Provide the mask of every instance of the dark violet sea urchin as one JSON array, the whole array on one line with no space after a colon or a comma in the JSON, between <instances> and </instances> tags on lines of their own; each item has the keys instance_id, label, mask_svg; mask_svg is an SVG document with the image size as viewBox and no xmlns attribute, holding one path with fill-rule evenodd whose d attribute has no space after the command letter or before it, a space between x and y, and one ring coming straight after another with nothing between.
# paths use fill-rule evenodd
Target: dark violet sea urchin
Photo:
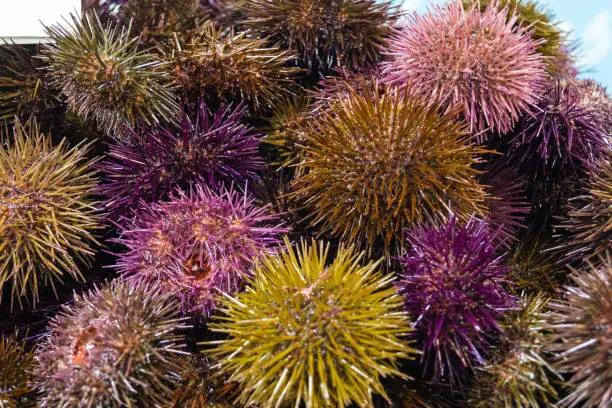
<instances>
[{"instance_id":1,"label":"dark violet sea urchin","mask_svg":"<svg viewBox=\"0 0 612 408\"><path fill-rule=\"evenodd\" d=\"M37 349L35 372L42 395L39 406L44 408L73 407L78 408L147 407L169 406L174 386L170 378L180 372L186 342L179 331L185 327L178 314L178 308L174 297L158 285L144 284L135 285L123 280L115 280L101 288L79 295L57 315L51 321L48 332Z\"/></svg>"},{"instance_id":2,"label":"dark violet sea urchin","mask_svg":"<svg viewBox=\"0 0 612 408\"><path fill-rule=\"evenodd\" d=\"M68 148L66 138L58 146L52 146L51 139L40 132L36 124L29 123L25 125L16 120L12 136L0 133L0 240L0 293L2 302L9 300L11 304L37 303L39 286L50 285L54 290L56 282L61 282L67 275L73 278L83 279L78 265L82 262L87 263L94 253L91 245L96 243L94 232L100 228L100 217L93 199L93 191L97 184L91 161L87 160L88 145Z\"/></svg>"},{"instance_id":3,"label":"dark violet sea urchin","mask_svg":"<svg viewBox=\"0 0 612 408\"><path fill-rule=\"evenodd\" d=\"M358 89L349 88L334 100L330 100L328 108L298 129L301 133L302 174L293 184L292 196L311 209L310 223L322 231L355 243L371 252L378 248L386 254L398 255L405 243L403 236L405 228L424 221L442 221L450 206L459 209L460 217L469 218L470 213L484 213L484 188L474 179L479 173L473 167L487 151L474 144L464 127L451 113L441 114L436 108L402 95L400 90L386 86L381 89L375 85Z\"/></svg>"},{"instance_id":4,"label":"dark violet sea urchin","mask_svg":"<svg viewBox=\"0 0 612 408\"><path fill-rule=\"evenodd\" d=\"M253 264L261 257L268 254L278 243L280 234L286 231L281 227L277 215L269 213L267 207L256 208L253 197L231 189L216 193L206 187L193 187L190 192L171 195L169 200L144 207L131 225L125 225L117 242L127 247L127 251L118 255L117 267L120 272L134 280L159 282L165 290L176 292L181 300L181 309L185 312L193 312L207 316L215 306L215 297L223 292L231 293L241 289L244 278L251 276Z\"/></svg>"},{"instance_id":5,"label":"dark violet sea urchin","mask_svg":"<svg viewBox=\"0 0 612 408\"><path fill-rule=\"evenodd\" d=\"M244 26L252 29L261 36L269 38L270 43L277 44L284 49L292 50L298 57L299 65L307 69L310 74L316 76L320 73L329 73L334 67L344 67L350 69L356 69L365 65L376 63L380 60L386 37L391 33L391 24L397 17L397 13L393 8L390 1L356 0L246 0L241 6L248 16Z\"/></svg>"},{"instance_id":6,"label":"dark violet sea urchin","mask_svg":"<svg viewBox=\"0 0 612 408\"><path fill-rule=\"evenodd\" d=\"M52 84L60 89L70 108L85 118L92 118L96 120L101 129L110 134L123 131L125 127L133 127L141 122L151 124L173 116L178 109L168 76L161 68L161 63L152 55L138 49L138 37L132 37L127 28L121 29L110 24L104 26L95 14L83 13L81 17L71 16L71 22L65 19L65 25L53 25L45 28L51 42L45 45L41 58L48 64L47 68Z\"/></svg>"},{"instance_id":7,"label":"dark violet sea urchin","mask_svg":"<svg viewBox=\"0 0 612 408\"><path fill-rule=\"evenodd\" d=\"M406 88L406 92L417 94L425 103L437 104L448 110L459 105L472 132L478 132L491 128L504 133L510 130L515 122L536 102L541 91L545 64L535 49L542 41L534 41L525 27L514 27L517 17L512 14L509 18L507 9L499 10L495 7L488 7L483 13L474 7L464 10L460 2L454 2L446 6L432 6L428 13L421 15L415 12L409 15L407 25L398 31L390 43L388 54L391 60L383 64L383 76L387 83Z\"/></svg>"},{"instance_id":8,"label":"dark violet sea urchin","mask_svg":"<svg viewBox=\"0 0 612 408\"><path fill-rule=\"evenodd\" d=\"M411 231L407 239L410 250L400 259L403 270L398 285L408 311L414 320L418 342L424 346L422 359L428 372L432 374L434 379L447 378L453 383L461 384L465 372L485 363L484 356L492 335L501 332L500 319L506 311L514 307L514 298L506 292L502 285L510 268L503 265L497 253L498 244L494 244L495 238L486 222L473 218L465 224L460 224L454 215L445 225L438 227L420 227Z\"/></svg>"},{"instance_id":9,"label":"dark violet sea urchin","mask_svg":"<svg viewBox=\"0 0 612 408\"><path fill-rule=\"evenodd\" d=\"M264 163L259 154L260 139L243 120L246 109L242 106L233 107L229 106L211 113L204 103L200 103L194 115L183 112L181 123L175 127L157 127L144 130L142 134L134 134L128 140L116 142L110 145L107 157L99 166L104 180L99 190L105 198L104 207L111 215L128 214L144 202L151 203L164 198L177 187L187 190L193 185L202 184L218 189L222 184L243 184L250 180L258 179L258 171L262 169Z\"/></svg>"},{"instance_id":10,"label":"dark violet sea urchin","mask_svg":"<svg viewBox=\"0 0 612 408\"><path fill-rule=\"evenodd\" d=\"M549 302L549 308L552 312L546 328L552 332L554 342L548 349L556 355L557 368L562 372L570 373L569 385L569 394L558 403L558 407L610 408L612 401L612 260L609 253L603 254L598 266L590 265L572 275L573 284L563 289L564 300Z\"/></svg>"},{"instance_id":11,"label":"dark violet sea urchin","mask_svg":"<svg viewBox=\"0 0 612 408\"><path fill-rule=\"evenodd\" d=\"M310 245L303 241L295 250L286 239L285 251L276 255L264 258L258 266L247 290L233 297L229 295L224 298L219 320L209 326L213 331L228 334L227 338L213 342L212 357L217 360L219 372L229 375L229 380L238 382L241 392L237 401L247 407L252 405L268 408L283 406L303 406L307 408L344 407L353 402L358 406L372 406L373 394L379 394L390 401L381 383L381 377L394 376L407 377L398 370L398 360L411 357L415 352L404 337L410 331L406 313L401 310L402 300L391 283L394 278L390 275L384 276L376 270L378 263L363 263L363 253L359 254L352 248L341 247L333 260L328 259L329 246L313 241Z\"/></svg>"}]
</instances>

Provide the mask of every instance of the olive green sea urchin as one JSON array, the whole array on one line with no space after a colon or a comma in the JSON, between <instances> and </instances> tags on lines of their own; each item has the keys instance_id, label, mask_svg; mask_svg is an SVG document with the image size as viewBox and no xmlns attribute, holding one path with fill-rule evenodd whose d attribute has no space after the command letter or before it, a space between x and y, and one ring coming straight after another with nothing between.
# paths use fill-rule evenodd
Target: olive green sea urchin
<instances>
[{"instance_id":1,"label":"olive green sea urchin","mask_svg":"<svg viewBox=\"0 0 612 408\"><path fill-rule=\"evenodd\" d=\"M85 13L81 17L71 16L71 23L66 19L66 25L54 25L44 28L52 43L45 45L42 57L48 65L49 76L65 97L70 108L86 118L94 118L102 129L108 133L112 133L126 126L132 127L141 122L152 124L170 116L178 110L168 76L160 67L161 63L156 58L144 51L138 51L138 38L130 36L129 29L102 24L96 15Z\"/></svg>"},{"instance_id":2,"label":"olive green sea urchin","mask_svg":"<svg viewBox=\"0 0 612 408\"><path fill-rule=\"evenodd\" d=\"M560 226L564 233L560 235L562 243L560 247L565 254L562 261L567 262L574 260L582 260L597 264L601 260L601 256L608 250L612 249L612 155L606 160L602 161L597 173L593 175L591 180L586 189L585 194L576 197L570 201L570 208L568 216Z\"/></svg>"},{"instance_id":3,"label":"olive green sea urchin","mask_svg":"<svg viewBox=\"0 0 612 408\"><path fill-rule=\"evenodd\" d=\"M543 328L546 323L545 307L548 301L543 295L522 296L520 303L520 309L509 312L503 322L504 336L500 343L493 351L487 364L477 371L474 384L471 390L469 407L478 408L510 407L515 408L548 408L556 401L557 393L552 383L554 377L560 378L550 364L545 349L548 344L548 336Z\"/></svg>"},{"instance_id":4,"label":"olive green sea urchin","mask_svg":"<svg viewBox=\"0 0 612 408\"><path fill-rule=\"evenodd\" d=\"M156 285L136 284L122 280L116 280L103 287L74 297L74 303L65 306L61 312L52 319L48 333L37 350L35 371L42 394L41 407L107 408L120 407L166 407L171 401L175 385L173 379L180 373L185 344L184 338L178 331L185 327L182 320L178 318L178 306L173 296Z\"/></svg>"},{"instance_id":5,"label":"olive green sea urchin","mask_svg":"<svg viewBox=\"0 0 612 408\"><path fill-rule=\"evenodd\" d=\"M35 124L24 126L17 120L12 137L0 134L0 139L3 143L0 147L0 292L4 301L10 299L11 305L16 302L21 306L24 300L30 303L36 303L40 285L50 285L55 289L55 283L68 275L74 278L83 278L77 266L79 261L86 261L93 255L92 244L96 242L93 233L99 226L99 216L92 200L92 191L97 184L91 166L92 162L86 160L87 146L68 147L65 139L57 146L52 146L50 138L42 134Z\"/></svg>"},{"instance_id":6,"label":"olive green sea urchin","mask_svg":"<svg viewBox=\"0 0 612 408\"><path fill-rule=\"evenodd\" d=\"M552 312L547 329L551 331L554 342L549 348L556 356L558 370L572 374L569 380L570 393L558 403L558 407L609 408L612 399L612 258L607 251L598 266L590 265L582 270L573 272L573 285L565 288L563 301L549 302L549 308Z\"/></svg>"},{"instance_id":7,"label":"olive green sea urchin","mask_svg":"<svg viewBox=\"0 0 612 408\"><path fill-rule=\"evenodd\" d=\"M36 406L35 390L32 381L30 371L34 363L34 353L28 349L25 340L18 340L16 334L9 336L0 336L0 408L32 408Z\"/></svg>"},{"instance_id":8,"label":"olive green sea urchin","mask_svg":"<svg viewBox=\"0 0 612 408\"><path fill-rule=\"evenodd\" d=\"M444 114L409 97L403 97L398 89L386 87L380 93L376 85L367 90L350 90L342 93L341 97L329 103L329 108L303 126L302 164L303 175L294 182L292 195L312 209L311 224L320 228L322 233L329 233L364 247L371 252L376 247L382 247L385 254L398 255L404 244L404 229L423 221L434 222L443 221L451 208L457 211L460 218L468 218L471 213L483 214L484 188L474 178L478 173L472 166L480 161L479 155L486 151L473 143L463 124L455 119L454 113Z\"/></svg>"},{"instance_id":9,"label":"olive green sea urchin","mask_svg":"<svg viewBox=\"0 0 612 408\"><path fill-rule=\"evenodd\" d=\"M236 381L241 389L238 402L248 405L253 404L264 408L304 404L307 408L324 407L343 407L353 402L360 406L371 406L373 394L380 394L389 401L379 378L391 375L406 377L398 369L398 359L410 357L414 352L402 338L409 331L407 315L401 309L402 301L392 285L393 276L382 276L377 270L377 263L362 264L363 253L358 255L353 248L341 247L333 261L326 262L329 247L320 242L309 245L303 242L294 250L287 239L285 252L265 259L258 267L250 286L245 292L234 297L227 295L223 301L222 316L218 322L211 325L212 331L229 334L226 339L214 342L216 346L210 353L217 359L220 372L229 375L229 381Z\"/></svg>"}]
</instances>

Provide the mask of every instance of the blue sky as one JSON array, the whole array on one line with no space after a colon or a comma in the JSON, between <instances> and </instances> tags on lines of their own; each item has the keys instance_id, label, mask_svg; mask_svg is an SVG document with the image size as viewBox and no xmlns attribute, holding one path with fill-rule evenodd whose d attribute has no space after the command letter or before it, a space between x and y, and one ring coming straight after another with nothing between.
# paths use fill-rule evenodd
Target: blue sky
<instances>
[{"instance_id":1,"label":"blue sky","mask_svg":"<svg viewBox=\"0 0 612 408\"><path fill-rule=\"evenodd\" d=\"M584 0L580 2L573 0L539 0L539 3L545 6L554 13L557 19L561 24L562 29L569 31L572 39L577 40L580 45L578 63L584 73L582 76L592 78L607 86L609 93L612 93L612 0ZM445 0L403 0L403 10L417 10L421 12L425 11L428 4L432 3L445 3Z\"/></svg>"}]
</instances>

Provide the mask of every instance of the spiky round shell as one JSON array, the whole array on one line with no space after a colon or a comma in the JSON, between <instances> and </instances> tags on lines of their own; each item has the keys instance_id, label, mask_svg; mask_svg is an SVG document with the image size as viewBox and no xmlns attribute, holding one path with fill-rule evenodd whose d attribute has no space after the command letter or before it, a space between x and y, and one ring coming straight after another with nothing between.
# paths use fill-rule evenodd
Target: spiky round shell
<instances>
[{"instance_id":1,"label":"spiky round shell","mask_svg":"<svg viewBox=\"0 0 612 408\"><path fill-rule=\"evenodd\" d=\"M612 100L606 88L602 85L593 80L580 79L582 80L578 80L576 93L580 104L592 113L597 118L600 125L608 134L612 134Z\"/></svg>"},{"instance_id":2,"label":"spiky round shell","mask_svg":"<svg viewBox=\"0 0 612 408\"><path fill-rule=\"evenodd\" d=\"M488 166L487 171L480 176L479 181L485 188L487 195L485 199L485 203L488 211L488 222L493 230L499 230L498 238L501 240L503 246L509 246L516 238L519 230L525 227L525 219L530 210L530 205L527 198L524 193L524 183L515 170L509 167L503 166L500 161Z\"/></svg>"},{"instance_id":3,"label":"spiky round shell","mask_svg":"<svg viewBox=\"0 0 612 408\"><path fill-rule=\"evenodd\" d=\"M297 168L296 164L300 162L302 158L300 154L301 150L298 146L303 142L300 129L311 117L311 98L302 95L296 97L290 98L278 104L267 119L267 124L264 129L265 135L262 141L272 149L273 164L281 168L286 169L291 168L295 171Z\"/></svg>"},{"instance_id":4,"label":"spiky round shell","mask_svg":"<svg viewBox=\"0 0 612 408\"><path fill-rule=\"evenodd\" d=\"M534 113L524 116L508 138L509 146L506 155L508 165L514 166L527 177L532 201L545 199L558 184L584 178L588 172L596 169L598 160L604 152L608 134L599 126L594 114L583 107L568 88L557 83L544 94Z\"/></svg>"},{"instance_id":5,"label":"spiky round shell","mask_svg":"<svg viewBox=\"0 0 612 408\"><path fill-rule=\"evenodd\" d=\"M558 258L550 249L550 244L540 236L530 234L528 238L521 236L506 258L505 264L511 268L510 280L513 284L509 286L509 290L513 293L527 293L531 294L544 293L550 296L555 295L557 291L565 282L567 278L567 271L563 268L559 267Z\"/></svg>"},{"instance_id":6,"label":"spiky round shell","mask_svg":"<svg viewBox=\"0 0 612 408\"><path fill-rule=\"evenodd\" d=\"M40 69L40 62L33 57L33 52L22 46L11 44L0 44L0 120L12 122L16 116L21 120L27 120L33 117L40 121L49 119L52 111L60 103L54 91L49 88L47 79L44 71Z\"/></svg>"},{"instance_id":7,"label":"spiky round shell","mask_svg":"<svg viewBox=\"0 0 612 408\"><path fill-rule=\"evenodd\" d=\"M373 394L380 394L389 401L380 379L389 375L406 376L397 369L398 359L410 357L414 352L402 338L409 332L407 315L401 311L401 299L391 284L393 277L380 274L377 270L377 263L362 263L363 253L359 254L351 247L341 247L333 260L328 260L329 245L313 242L309 245L304 241L294 250L287 239L285 252L263 259L257 267L248 289L235 297L226 296L220 309L222 318L210 326L213 331L228 334L226 339L215 341L211 354L218 362L219 371L238 383L241 391L237 402L247 405L253 404L265 408L287 405L313 407L344 407L353 402L360 406L371 406Z\"/></svg>"},{"instance_id":8,"label":"spiky round shell","mask_svg":"<svg viewBox=\"0 0 612 408\"><path fill-rule=\"evenodd\" d=\"M408 311L415 320L415 328L419 342L423 347L423 355L421 360L434 379L447 378L454 384L463 382L466 371L484 363L484 353L489 345L491 336L502 331L499 322L504 313L514 306L514 298L506 292L502 285L509 270L502 263L497 253L498 246L495 242L495 238L486 222L473 218L463 225L452 215L447 223L439 227L420 227L412 230L407 237L409 250L400 260L402 268L398 285Z\"/></svg>"},{"instance_id":9,"label":"spiky round shell","mask_svg":"<svg viewBox=\"0 0 612 408\"><path fill-rule=\"evenodd\" d=\"M378 247L387 254L397 254L404 244L404 229L425 220L442 220L449 204L458 207L463 215L483 211L484 189L474 178L478 173L472 166L480 161L479 155L486 151L473 144L464 127L452 114L442 114L434 107L424 105L408 97L403 97L398 89L386 87L380 92L376 85L366 89L352 89L343 93L321 114L304 124L301 135L304 141L301 147L304 159L301 163L303 175L293 182L293 197L307 204L312 210L310 222L324 233L329 233L364 247L370 252Z\"/></svg>"},{"instance_id":10,"label":"spiky round shell","mask_svg":"<svg viewBox=\"0 0 612 408\"><path fill-rule=\"evenodd\" d=\"M36 406L36 394L30 371L34 364L34 352L28 349L25 339L19 340L16 334L8 336L4 335L0 336L0 407L5 408L32 408Z\"/></svg>"},{"instance_id":11,"label":"spiky round shell","mask_svg":"<svg viewBox=\"0 0 612 408\"><path fill-rule=\"evenodd\" d=\"M48 332L39 344L36 356L35 372L42 394L40 407L89 407L102 408L136 406L165 406L170 402L174 385L170 377L180 371L185 345L184 337L179 331L185 327L178 315L178 308L174 297L157 285L143 284L136 285L123 280L114 280L109 284L74 297L74 301L64 307L50 322Z\"/></svg>"},{"instance_id":12,"label":"spiky round shell","mask_svg":"<svg viewBox=\"0 0 612 408\"><path fill-rule=\"evenodd\" d=\"M426 103L439 104L445 109L458 105L463 108L463 115L473 133L491 128L504 133L510 130L515 122L536 102L541 91L545 64L535 48L542 43L531 39L527 28L515 27L517 15L508 15L508 10L489 7L483 12L475 8L464 10L460 2L454 2L445 7L434 6L424 15L413 13L408 16L407 25L391 40L388 53L391 60L384 63L383 74L386 82L407 88L407 92L414 92Z\"/></svg>"},{"instance_id":13,"label":"spiky round shell","mask_svg":"<svg viewBox=\"0 0 612 408\"><path fill-rule=\"evenodd\" d=\"M602 161L600 167L592 177L583 194L571 200L568 216L560 225L562 231L560 249L564 253L563 262L580 261L586 261L597 264L604 253L612 247L612 156L606 160Z\"/></svg>"},{"instance_id":14,"label":"spiky round shell","mask_svg":"<svg viewBox=\"0 0 612 408\"><path fill-rule=\"evenodd\" d=\"M390 24L398 17L389 1L359 0L246 0L241 6L248 16L244 24L263 37L268 37L270 42L292 51L298 56L299 65L307 69L311 75L316 76L320 73L327 73L335 67L344 67L354 69L370 64L376 63L380 60L386 37L391 31Z\"/></svg>"},{"instance_id":15,"label":"spiky round shell","mask_svg":"<svg viewBox=\"0 0 612 408\"><path fill-rule=\"evenodd\" d=\"M554 342L549 348L556 355L557 367L560 371L570 373L571 377L568 384L570 388L569 394L557 404L561 407L601 408L609 406L612 399L612 330L612 259L607 252L597 266L591 265L583 270L577 271L572 275L573 284L564 288L564 301L554 301L549 304L552 315L546 328L551 331Z\"/></svg>"},{"instance_id":16,"label":"spiky round shell","mask_svg":"<svg viewBox=\"0 0 612 408\"><path fill-rule=\"evenodd\" d=\"M215 371L212 368L213 364L208 357L202 354L188 356L183 363L183 369L180 375L180 385L175 392L171 403L167 408L232 408L231 398L235 393L235 384L224 382L222 378L215 375Z\"/></svg>"},{"instance_id":17,"label":"spiky round shell","mask_svg":"<svg viewBox=\"0 0 612 408\"><path fill-rule=\"evenodd\" d=\"M563 44L565 40L564 35L555 20L555 16L538 2L531 0L463 0L463 5L466 10L475 7L484 13L488 7L495 6L500 10L507 9L509 13L509 19L514 12L516 16L514 23L515 27L521 26L526 28L532 32L531 38L540 42L536 48L537 52L546 57L546 61L549 65L549 71L554 72L560 68L553 65L558 59L569 57L564 51Z\"/></svg>"},{"instance_id":18,"label":"spiky round shell","mask_svg":"<svg viewBox=\"0 0 612 408\"><path fill-rule=\"evenodd\" d=\"M149 44L170 39L174 33L183 32L196 28L206 17L205 10L199 6L199 2L192 0L102 0L96 11L104 22L109 21L127 27L131 27L131 33L135 36L140 36L140 41L145 44Z\"/></svg>"},{"instance_id":19,"label":"spiky round shell","mask_svg":"<svg viewBox=\"0 0 612 408\"><path fill-rule=\"evenodd\" d=\"M552 406L557 401L557 393L552 383L561 379L549 362L550 357L545 351L550 339L544 329L546 322L545 309L548 299L541 295L522 297L519 303L519 309L509 312L503 321L504 332L500 344L490 351L488 363L477 371L469 396L469 406L476 408L512 407L521 408L544 408Z\"/></svg>"},{"instance_id":20,"label":"spiky round shell","mask_svg":"<svg viewBox=\"0 0 612 408\"><path fill-rule=\"evenodd\" d=\"M275 46L267 46L267 40L249 37L247 32L235 33L233 29L225 30L216 27L214 23L208 23L199 29L188 33L176 35L163 50L163 59L168 62L168 67L173 78L173 83L178 86L182 94L191 99L204 97L209 105L217 106L221 103L225 103L245 101L255 111L267 110L273 107L297 87L292 78L301 70L288 66L295 58L290 52L282 50Z\"/></svg>"},{"instance_id":21,"label":"spiky round shell","mask_svg":"<svg viewBox=\"0 0 612 408\"><path fill-rule=\"evenodd\" d=\"M268 213L268 207L257 207L252 196L230 189L216 193L206 187L197 186L188 193L172 194L169 200L147 206L135 217L134 223L125 226L117 242L127 247L127 251L118 255L117 267L120 272L136 280L161 282L163 289L179 293L182 311L208 314L216 305L214 297L222 292L234 292L241 288L244 278L251 275L253 263L273 249L285 229L280 227L277 215Z\"/></svg>"},{"instance_id":22,"label":"spiky round shell","mask_svg":"<svg viewBox=\"0 0 612 408\"><path fill-rule=\"evenodd\" d=\"M84 12L81 17L71 16L71 23L67 19L65 25L53 25L44 28L51 41L43 48L43 59L48 65L48 73L54 85L61 89L69 107L84 117L96 120L100 127L109 134L127 127L133 127L140 122L152 124L162 119L171 118L176 111L177 107L167 74L160 67L161 63L153 56L143 51L138 51L138 38L130 36L128 29L102 24L96 15Z\"/></svg>"},{"instance_id":23,"label":"spiky round shell","mask_svg":"<svg viewBox=\"0 0 612 408\"><path fill-rule=\"evenodd\" d=\"M100 191L105 198L104 207L113 216L119 214L130 214L143 203L149 203L166 198L168 194L178 187L188 189L193 185L202 184L218 189L221 185L233 183L242 184L259 178L258 172L263 169L263 160L259 154L260 139L243 120L246 110L244 106L225 107L213 112L209 111L204 103L200 103L196 111L192 114L184 111L179 125L166 127L160 126L145 130L139 134L134 134L129 139L111 144L106 158L99 167L103 174L103 182L100 187Z\"/></svg>"},{"instance_id":24,"label":"spiky round shell","mask_svg":"<svg viewBox=\"0 0 612 408\"><path fill-rule=\"evenodd\" d=\"M3 302L17 303L21 307L23 302L35 304L38 297L38 288L42 285L50 285L55 289L56 281L61 281L67 276L78 279L83 279L78 265L81 261L86 262L93 254L92 244L96 243L93 232L100 227L100 218L96 209L92 191L96 186L95 172L87 158L88 146L68 147L65 139L57 146L52 146L50 138L40 132L35 124L23 125L17 120L12 137L7 134L0 134L0 241L0 292Z\"/></svg>"}]
</instances>

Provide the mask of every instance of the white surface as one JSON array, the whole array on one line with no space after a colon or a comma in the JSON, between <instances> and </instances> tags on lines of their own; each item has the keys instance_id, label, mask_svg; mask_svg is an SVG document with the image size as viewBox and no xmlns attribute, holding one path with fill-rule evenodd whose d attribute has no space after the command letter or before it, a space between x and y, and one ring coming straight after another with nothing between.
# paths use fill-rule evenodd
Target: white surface
<instances>
[{"instance_id":1,"label":"white surface","mask_svg":"<svg viewBox=\"0 0 612 408\"><path fill-rule=\"evenodd\" d=\"M81 6L81 0L0 0L0 39L13 40L17 42L37 42L42 40L46 37L41 22L48 25L61 21L62 17L68 17L70 13L80 12Z\"/></svg>"}]
</instances>

